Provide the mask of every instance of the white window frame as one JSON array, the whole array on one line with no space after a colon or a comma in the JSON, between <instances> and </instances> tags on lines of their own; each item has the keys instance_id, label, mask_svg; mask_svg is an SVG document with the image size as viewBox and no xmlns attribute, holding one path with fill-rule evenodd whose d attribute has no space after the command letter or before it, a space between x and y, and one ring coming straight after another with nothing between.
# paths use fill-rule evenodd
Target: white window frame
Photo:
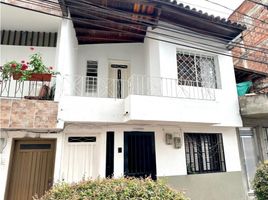
<instances>
[{"instance_id":1,"label":"white window frame","mask_svg":"<svg viewBox=\"0 0 268 200\"><path fill-rule=\"evenodd\" d=\"M206 52L202 52L194 51L186 49L177 49L176 52L176 62L178 62L177 60L177 56L179 53L188 55L193 56L205 57L209 57L213 58L214 62L214 80L215 80L212 86L208 87L214 89L219 89L221 88L220 73L219 67L218 56L215 54L207 54ZM188 83L188 85L186 80L183 84L183 82L180 82L180 79L178 71L178 63L177 66L177 70L178 84L181 85L202 87L206 87L206 84L202 85L202 80L198 85L198 79L197 70L195 67L195 78L196 84L192 84ZM196 67L196 63L195 61L195 65ZM199 78L201 78L200 76ZM191 82L190 80L189 82Z\"/></svg>"},{"instance_id":2,"label":"white window frame","mask_svg":"<svg viewBox=\"0 0 268 200\"><path fill-rule=\"evenodd\" d=\"M86 63L86 71L85 88L85 92L88 93L96 93L98 89L98 61L96 60L87 60ZM87 75L91 73L96 74L96 76L92 76L92 75L89 76ZM96 67L95 68L91 68L88 66L94 66L94 63ZM89 63L91 62L92 64ZM89 71L90 70L92 71Z\"/></svg>"}]
</instances>

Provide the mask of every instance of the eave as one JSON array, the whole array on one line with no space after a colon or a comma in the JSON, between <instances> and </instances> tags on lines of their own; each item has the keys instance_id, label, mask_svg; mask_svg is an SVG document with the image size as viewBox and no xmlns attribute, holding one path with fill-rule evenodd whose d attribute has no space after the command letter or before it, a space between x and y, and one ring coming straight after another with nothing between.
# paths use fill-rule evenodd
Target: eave
<instances>
[{"instance_id":1,"label":"eave","mask_svg":"<svg viewBox=\"0 0 268 200\"><path fill-rule=\"evenodd\" d=\"M103 39L103 43L139 42L143 42L145 37L147 28L150 27L154 28L158 27L160 21L180 27L182 27L207 36L219 39L223 39L227 43L233 39L243 31L245 27L217 17L211 16L195 9L190 9L189 7L182 4L177 5L168 1L160 0L129 0L125 1L121 0L109 0L105 1L101 0L91 0L87 1L81 0L63 0L62 4L66 6L69 9L74 25L79 44L84 44L101 43L101 39Z\"/></svg>"}]
</instances>

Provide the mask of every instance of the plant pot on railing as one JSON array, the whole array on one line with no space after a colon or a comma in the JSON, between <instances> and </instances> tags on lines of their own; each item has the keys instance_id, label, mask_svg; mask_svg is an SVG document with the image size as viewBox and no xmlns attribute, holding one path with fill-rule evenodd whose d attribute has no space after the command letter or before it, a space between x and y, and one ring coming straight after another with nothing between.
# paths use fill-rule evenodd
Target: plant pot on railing
<instances>
[{"instance_id":1,"label":"plant pot on railing","mask_svg":"<svg viewBox=\"0 0 268 200\"><path fill-rule=\"evenodd\" d=\"M53 75L60 74L57 72L53 71L53 67L52 66L48 67L47 68L43 62L42 57L40 53L35 53L30 56L30 60L28 62L24 60L20 62L15 61L15 60L5 63L1 70L0 78L3 80L9 80L12 76L14 80L25 81L47 81L47 82L51 81L52 74ZM34 48L31 47L30 50L34 52Z\"/></svg>"},{"instance_id":2,"label":"plant pot on railing","mask_svg":"<svg viewBox=\"0 0 268 200\"><path fill-rule=\"evenodd\" d=\"M52 74L47 73L37 74L39 73L34 73L30 75L28 75L30 76L26 78L26 81L47 81L47 82L51 81ZM22 74L23 73L15 73L17 74L13 74L13 80L21 80Z\"/></svg>"}]
</instances>

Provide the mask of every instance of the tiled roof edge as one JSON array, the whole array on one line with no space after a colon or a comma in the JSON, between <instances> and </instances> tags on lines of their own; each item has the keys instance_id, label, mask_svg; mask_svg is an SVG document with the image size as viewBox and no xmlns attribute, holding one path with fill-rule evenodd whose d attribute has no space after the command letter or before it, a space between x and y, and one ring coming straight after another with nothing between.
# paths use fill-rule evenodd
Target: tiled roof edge
<instances>
[{"instance_id":1,"label":"tiled roof edge","mask_svg":"<svg viewBox=\"0 0 268 200\"><path fill-rule=\"evenodd\" d=\"M164 3L166 4L164 5L171 5L181 9L183 9L187 11L191 12L195 14L198 14L199 16L212 21L220 23L225 25L244 30L246 29L246 26L244 25L238 24L240 23L233 22L224 18L222 18L219 16L209 15L206 11L205 13L201 10L197 10L196 8L192 8L188 5L183 5L185 4L181 3L178 4L176 0L170 1L172 0L158 0Z\"/></svg>"}]
</instances>

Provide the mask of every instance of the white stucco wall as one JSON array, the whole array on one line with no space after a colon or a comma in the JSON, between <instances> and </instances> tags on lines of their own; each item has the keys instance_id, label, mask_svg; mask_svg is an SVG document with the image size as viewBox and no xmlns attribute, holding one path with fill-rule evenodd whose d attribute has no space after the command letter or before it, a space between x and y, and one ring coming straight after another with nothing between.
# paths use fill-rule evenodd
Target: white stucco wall
<instances>
[{"instance_id":1,"label":"white stucco wall","mask_svg":"<svg viewBox=\"0 0 268 200\"><path fill-rule=\"evenodd\" d=\"M86 76L86 68L88 60L98 61L98 76L102 78L108 78L109 61L113 60L124 61L130 62L130 74L144 74L144 65L145 67L144 60L144 51L143 44L131 44L125 43L127 44L107 44L85 45L79 45L78 53L78 57L77 68L78 69L77 74L82 76Z\"/></svg>"},{"instance_id":2,"label":"white stucco wall","mask_svg":"<svg viewBox=\"0 0 268 200\"><path fill-rule=\"evenodd\" d=\"M56 58L55 54L56 52L56 48L54 47L34 47L34 51L31 51L29 46L22 46L6 45L2 45L0 46L1 50L1 66L8 62L15 60L15 61L20 62L23 60L26 62L29 61L29 57L34 53L38 52L41 53L44 64L48 67L51 66L55 68L55 70L57 70L57 66L55 62L55 58Z\"/></svg>"},{"instance_id":3,"label":"white stucco wall","mask_svg":"<svg viewBox=\"0 0 268 200\"><path fill-rule=\"evenodd\" d=\"M58 70L60 74L57 79L56 88L55 100L59 100L61 95L63 84L63 79L64 75L66 75L75 74L77 69L77 55L78 43L72 21L71 20L63 19L61 23L61 25L58 32L57 47L56 56L56 65L58 66ZM73 79L69 80L72 82Z\"/></svg>"},{"instance_id":4,"label":"white stucco wall","mask_svg":"<svg viewBox=\"0 0 268 200\"><path fill-rule=\"evenodd\" d=\"M1 23L1 30L7 30L26 31L30 31L51 32L57 32L57 30L59 26L61 21L61 17L52 16L44 13L41 13L13 6L2 4L0 6L1 14L0 21L1 19L0 25ZM4 2L8 2L8 1L4 1ZM14 3L10 1L9 1L11 3Z\"/></svg>"},{"instance_id":5,"label":"white stucco wall","mask_svg":"<svg viewBox=\"0 0 268 200\"><path fill-rule=\"evenodd\" d=\"M58 118L63 121L70 122L107 122L111 123L116 122L121 122L125 119L123 118L124 106L124 99L100 98L79 97L71 96L65 96L61 98L59 106Z\"/></svg>"},{"instance_id":6,"label":"white stucco wall","mask_svg":"<svg viewBox=\"0 0 268 200\"><path fill-rule=\"evenodd\" d=\"M226 168L226 172L241 171L236 132L235 128L221 128L201 126L197 126L193 124L193 126L180 126L174 127L164 126L160 127L154 126L149 127L141 126L131 127L124 127L113 129L115 132L115 146L114 150L115 154L114 174L118 177L123 175L123 160L124 158L123 153L118 153L117 151L118 147L124 147L123 142L123 137L124 131L139 131L141 127L142 127L143 131L151 131L155 132L155 140L156 160L157 176L168 176L183 175L187 175L186 162L185 156L184 135L182 135L186 132L207 133L222 133L224 146ZM165 132L171 133L182 136L182 146L180 149L176 149L171 145L166 145L165 140Z\"/></svg>"}]
</instances>

